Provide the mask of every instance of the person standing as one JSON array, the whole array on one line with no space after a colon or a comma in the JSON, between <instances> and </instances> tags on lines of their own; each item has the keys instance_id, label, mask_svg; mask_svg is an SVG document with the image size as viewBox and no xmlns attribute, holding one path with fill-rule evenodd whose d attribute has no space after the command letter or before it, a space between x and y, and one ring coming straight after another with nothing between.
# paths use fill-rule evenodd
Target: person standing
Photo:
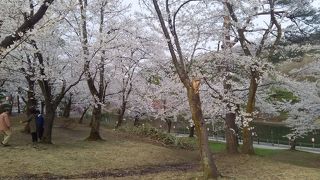
<instances>
[{"instance_id":1,"label":"person standing","mask_svg":"<svg viewBox=\"0 0 320 180\"><path fill-rule=\"evenodd\" d=\"M38 140L36 125L36 111L35 109L31 109L30 112L32 113L30 113L31 115L26 119L28 120L20 121L20 123L24 123L28 122L29 124L30 131L32 139L33 144L36 144Z\"/></svg>"},{"instance_id":2,"label":"person standing","mask_svg":"<svg viewBox=\"0 0 320 180\"><path fill-rule=\"evenodd\" d=\"M11 125L9 117L10 110L9 108L5 108L4 110L5 111L0 114L0 131L2 135L3 133L4 139L3 137L3 141L1 141L1 145L4 146L9 146L8 142L12 134Z\"/></svg>"},{"instance_id":3,"label":"person standing","mask_svg":"<svg viewBox=\"0 0 320 180\"><path fill-rule=\"evenodd\" d=\"M42 138L44 130L44 119L42 115L39 110L36 110L36 124L37 138L38 136L39 140L42 140Z\"/></svg>"}]
</instances>

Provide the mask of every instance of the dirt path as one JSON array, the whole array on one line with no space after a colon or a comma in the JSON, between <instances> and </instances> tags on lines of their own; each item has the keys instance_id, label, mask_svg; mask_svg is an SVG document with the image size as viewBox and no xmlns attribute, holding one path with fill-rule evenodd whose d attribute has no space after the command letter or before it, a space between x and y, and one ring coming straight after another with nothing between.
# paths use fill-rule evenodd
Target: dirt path
<instances>
[{"instance_id":1,"label":"dirt path","mask_svg":"<svg viewBox=\"0 0 320 180\"><path fill-rule=\"evenodd\" d=\"M195 163L194 164L188 163L182 163L178 164L167 164L163 165L145 166L123 169L112 169L104 171L93 171L82 174L70 175L66 176L50 174L51 173L37 174L24 174L20 176L10 177L0 176L0 179L52 179L50 180L57 179L81 179L86 178L84 179L95 178L117 177L128 177L132 176L154 174L163 172L176 171L184 172L192 170L196 170L199 168L199 164Z\"/></svg>"}]
</instances>

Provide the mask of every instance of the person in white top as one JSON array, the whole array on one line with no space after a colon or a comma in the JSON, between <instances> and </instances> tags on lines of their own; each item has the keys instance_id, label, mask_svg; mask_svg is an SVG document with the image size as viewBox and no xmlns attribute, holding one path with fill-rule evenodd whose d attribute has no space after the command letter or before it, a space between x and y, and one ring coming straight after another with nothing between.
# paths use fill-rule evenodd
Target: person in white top
<instances>
[{"instance_id":1,"label":"person in white top","mask_svg":"<svg viewBox=\"0 0 320 180\"><path fill-rule=\"evenodd\" d=\"M3 111L0 115L0 132L4 137L2 142L1 140L1 145L4 146L8 146L8 142L12 134L11 125L9 117L9 113L10 109L8 108L4 108L4 113Z\"/></svg>"}]
</instances>

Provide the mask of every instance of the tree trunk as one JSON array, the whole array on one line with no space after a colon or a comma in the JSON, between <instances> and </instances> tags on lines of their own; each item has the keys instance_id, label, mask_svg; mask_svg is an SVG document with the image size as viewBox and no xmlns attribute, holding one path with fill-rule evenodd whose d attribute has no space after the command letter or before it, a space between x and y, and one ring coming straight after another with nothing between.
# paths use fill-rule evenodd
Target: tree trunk
<instances>
[{"instance_id":1,"label":"tree trunk","mask_svg":"<svg viewBox=\"0 0 320 180\"><path fill-rule=\"evenodd\" d=\"M251 79L249 89L249 95L246 109L246 113L250 114L250 117L247 117L252 119L253 118L252 115L254 110L255 104L255 98L258 85L256 79L258 77L255 73L257 72L253 71L251 73ZM250 122L246 122L244 127L243 128L243 140L242 153L247 154L254 154L253 141L251 129L251 124Z\"/></svg>"},{"instance_id":2,"label":"tree trunk","mask_svg":"<svg viewBox=\"0 0 320 180\"><path fill-rule=\"evenodd\" d=\"M219 174L210 151L208 143L208 136L206 127L202 112L199 92L200 88L200 79L192 80L188 77L188 72L185 65L185 59L183 55L182 50L178 36L176 33L171 17L168 3L166 3L166 7L167 15L170 31L172 36L170 36L168 28L166 27L166 23L163 17L157 0L152 0L155 9L164 35L165 36L169 51L171 55L171 59L181 81L184 85L187 91L187 95L190 109L192 114L192 119L195 125L196 131L198 137L200 153L202 166L204 175L204 179L214 178L218 178ZM186 1L187 3L191 1ZM174 42L172 42L172 37Z\"/></svg>"},{"instance_id":3,"label":"tree trunk","mask_svg":"<svg viewBox=\"0 0 320 180\"><path fill-rule=\"evenodd\" d=\"M226 149L228 153L233 154L237 154L238 152L238 141L236 132L237 128L235 124L236 113L228 113L226 114L225 123L226 123L225 127L226 145Z\"/></svg>"},{"instance_id":4,"label":"tree trunk","mask_svg":"<svg viewBox=\"0 0 320 180\"><path fill-rule=\"evenodd\" d=\"M100 104L96 106L94 106L92 114L91 127L91 129L89 137L87 137L87 140L92 141L102 140L101 136L100 135L99 128L100 130L101 113L101 106Z\"/></svg>"},{"instance_id":5,"label":"tree trunk","mask_svg":"<svg viewBox=\"0 0 320 180\"><path fill-rule=\"evenodd\" d=\"M14 98L14 97L11 93L10 96L9 102L10 101L9 103L11 104L10 108L9 115L12 115L13 106Z\"/></svg>"},{"instance_id":6,"label":"tree trunk","mask_svg":"<svg viewBox=\"0 0 320 180\"><path fill-rule=\"evenodd\" d=\"M195 126L191 126L189 130L189 137L194 137L194 132Z\"/></svg>"},{"instance_id":7,"label":"tree trunk","mask_svg":"<svg viewBox=\"0 0 320 180\"><path fill-rule=\"evenodd\" d=\"M138 127L139 125L139 116L137 114L134 119L134 126Z\"/></svg>"},{"instance_id":8,"label":"tree trunk","mask_svg":"<svg viewBox=\"0 0 320 180\"><path fill-rule=\"evenodd\" d=\"M26 78L28 82L27 100L26 105L26 114L28 118L31 114L31 109L35 109L37 105L37 100L35 99L34 88L35 81L30 80L29 77L26 77ZM30 133L29 123L27 123L22 131L24 133Z\"/></svg>"},{"instance_id":9,"label":"tree trunk","mask_svg":"<svg viewBox=\"0 0 320 180\"><path fill-rule=\"evenodd\" d=\"M170 119L166 119L167 127L168 128L167 131L169 133L171 133L172 121Z\"/></svg>"},{"instance_id":10,"label":"tree trunk","mask_svg":"<svg viewBox=\"0 0 320 180\"><path fill-rule=\"evenodd\" d=\"M52 132L54 119L55 117L56 107L53 106L55 105L49 104L51 105L46 104L45 108L46 112L44 120L44 130L43 137L41 142L44 143L48 144L52 144Z\"/></svg>"},{"instance_id":11,"label":"tree trunk","mask_svg":"<svg viewBox=\"0 0 320 180\"><path fill-rule=\"evenodd\" d=\"M27 93L27 105L26 109L27 115L28 116L30 115L31 109L36 109L37 103L37 101L35 97L34 90L34 80L33 82L29 82L29 91Z\"/></svg>"},{"instance_id":12,"label":"tree trunk","mask_svg":"<svg viewBox=\"0 0 320 180\"><path fill-rule=\"evenodd\" d=\"M119 113L117 123L115 127L117 129L118 128L122 125L124 114L122 110L119 110Z\"/></svg>"},{"instance_id":13,"label":"tree trunk","mask_svg":"<svg viewBox=\"0 0 320 180\"><path fill-rule=\"evenodd\" d=\"M84 123L83 122L84 117L90 106L89 106L85 108L78 122L80 124Z\"/></svg>"},{"instance_id":14,"label":"tree trunk","mask_svg":"<svg viewBox=\"0 0 320 180\"><path fill-rule=\"evenodd\" d=\"M292 151L296 150L296 139L294 138L292 138L289 140L290 144L290 150L294 150Z\"/></svg>"},{"instance_id":15,"label":"tree trunk","mask_svg":"<svg viewBox=\"0 0 320 180\"><path fill-rule=\"evenodd\" d=\"M236 118L236 114L235 113L232 109L232 105L233 106L235 105L228 101L227 105L226 106L226 110L227 110L225 118L225 129L226 145L226 149L228 153L233 154L237 154L238 152L238 148L237 135L236 130L237 132L237 127L235 123ZM231 76L229 75L227 75L225 80L224 83L224 90L226 94L230 93L232 89L232 85L228 82L231 80ZM226 71L229 72L230 72L228 65L227 63L227 67Z\"/></svg>"},{"instance_id":16,"label":"tree trunk","mask_svg":"<svg viewBox=\"0 0 320 180\"><path fill-rule=\"evenodd\" d=\"M20 105L20 98L18 94L17 96L17 106L18 114L22 113L21 112Z\"/></svg>"},{"instance_id":17,"label":"tree trunk","mask_svg":"<svg viewBox=\"0 0 320 180\"><path fill-rule=\"evenodd\" d=\"M195 125L195 127L199 143L200 154L201 158L202 166L204 175L204 179L215 178L217 178L219 175L217 168L213 159L212 154L209 148L208 141L208 135L206 125L203 117L200 98L199 91L200 80L192 80L192 86L188 88L187 87L188 99L190 108L192 115L192 119Z\"/></svg>"},{"instance_id":18,"label":"tree trunk","mask_svg":"<svg viewBox=\"0 0 320 180\"><path fill-rule=\"evenodd\" d=\"M45 102L43 101L41 101L41 114L44 114L45 104Z\"/></svg>"},{"instance_id":19,"label":"tree trunk","mask_svg":"<svg viewBox=\"0 0 320 180\"><path fill-rule=\"evenodd\" d=\"M117 123L115 127L116 129L120 127L122 125L125 111L121 106L121 109L120 109L118 118Z\"/></svg>"},{"instance_id":20,"label":"tree trunk","mask_svg":"<svg viewBox=\"0 0 320 180\"><path fill-rule=\"evenodd\" d=\"M68 101L65 106L64 109L63 113L63 117L68 118L69 118L71 109L72 101L72 95L70 95L68 99Z\"/></svg>"}]
</instances>

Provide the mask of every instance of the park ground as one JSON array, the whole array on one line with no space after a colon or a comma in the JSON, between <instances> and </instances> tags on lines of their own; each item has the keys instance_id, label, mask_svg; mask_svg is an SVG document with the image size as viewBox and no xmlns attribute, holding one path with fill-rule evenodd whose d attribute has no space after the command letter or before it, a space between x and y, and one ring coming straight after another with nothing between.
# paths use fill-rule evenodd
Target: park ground
<instances>
[{"instance_id":1,"label":"park ground","mask_svg":"<svg viewBox=\"0 0 320 180\"><path fill-rule=\"evenodd\" d=\"M166 146L161 143L151 140L147 138L102 127L100 132L105 141L93 142L84 140L89 133L90 129L87 124L79 125L75 124L66 128L62 120L57 121L53 130L53 145L38 144L37 147L32 147L30 135L22 133L23 125L18 123L20 117L13 117L12 120L15 132L12 138L10 147L0 147L1 156L0 165L0 179L131 179L157 179L161 180L164 179L201 179L201 172L199 164L199 154L197 150L189 150ZM295 179L312 179L316 180L320 179L320 154L315 154L297 151L281 150L255 149L257 154L253 156L245 155L229 155L224 152L224 144L218 143L210 143L216 162L223 179L286 179L290 180Z\"/></svg>"}]
</instances>

